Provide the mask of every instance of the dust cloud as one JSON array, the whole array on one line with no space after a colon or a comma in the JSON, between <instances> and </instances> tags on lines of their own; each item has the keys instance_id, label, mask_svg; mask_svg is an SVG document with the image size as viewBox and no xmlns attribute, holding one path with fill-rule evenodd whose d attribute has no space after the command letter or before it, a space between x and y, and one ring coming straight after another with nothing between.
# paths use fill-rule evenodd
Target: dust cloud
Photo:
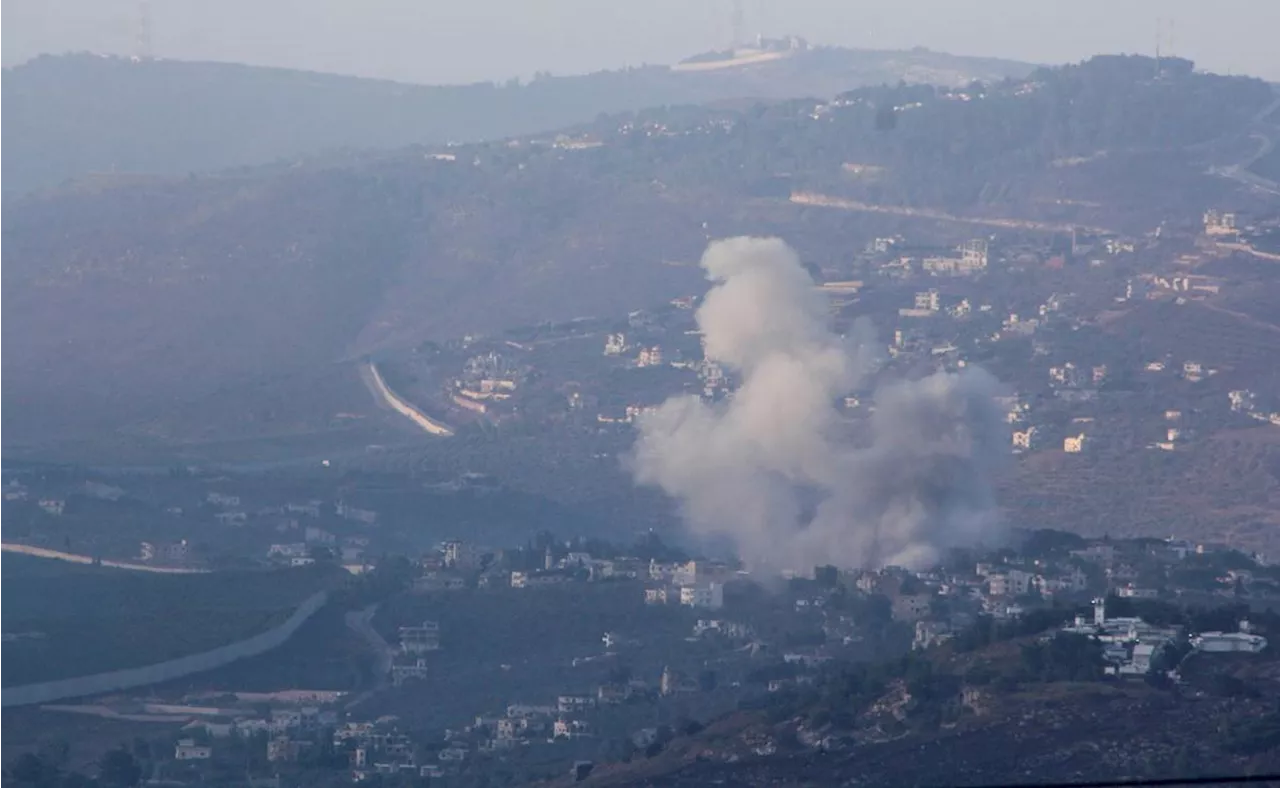
<instances>
[{"instance_id":1,"label":"dust cloud","mask_svg":"<svg viewBox=\"0 0 1280 788\"><path fill-rule=\"evenodd\" d=\"M931 566L950 548L982 541L998 529L991 484L992 470L1006 454L1007 436L994 398L1001 388L992 376L976 367L878 384L870 416L859 434L851 429L841 409L844 395L868 382L878 363L871 327L861 322L847 339L829 328L826 301L792 249L780 239L739 237L711 243L700 261L713 285L696 315L708 358L735 372L741 383L729 400L710 404L695 396L674 396L642 418L629 464L636 483L659 487L678 501L689 528L702 538L728 537L748 567L803 570L822 564L859 568Z\"/></svg>"}]
</instances>

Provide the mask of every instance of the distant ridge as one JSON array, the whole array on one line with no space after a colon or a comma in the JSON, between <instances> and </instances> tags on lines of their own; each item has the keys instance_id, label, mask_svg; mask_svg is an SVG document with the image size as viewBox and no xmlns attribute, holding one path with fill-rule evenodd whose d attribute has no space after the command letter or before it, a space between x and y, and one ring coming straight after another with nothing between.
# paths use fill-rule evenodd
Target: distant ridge
<instances>
[{"instance_id":1,"label":"distant ridge","mask_svg":"<svg viewBox=\"0 0 1280 788\"><path fill-rule=\"evenodd\" d=\"M707 72L678 72L666 66L648 66L574 76L541 78L525 83L428 86L292 70L222 63L148 60L86 54L40 57L2 72L7 116L3 131L3 190L6 196L51 186L92 173L113 173L174 175L275 162L342 149L385 149L417 144L481 141L548 130L590 121L599 114L748 97L770 99L832 94L856 86L900 81L962 82L1026 75L1032 66L1011 61L959 57L926 51L890 52L815 48L747 72L732 69Z\"/></svg>"}]
</instances>

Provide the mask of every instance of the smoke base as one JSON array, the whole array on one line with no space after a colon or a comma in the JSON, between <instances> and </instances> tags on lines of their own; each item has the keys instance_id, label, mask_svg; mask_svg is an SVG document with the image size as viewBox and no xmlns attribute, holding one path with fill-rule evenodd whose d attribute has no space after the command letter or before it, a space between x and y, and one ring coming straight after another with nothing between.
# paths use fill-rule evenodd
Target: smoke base
<instances>
[{"instance_id":1,"label":"smoke base","mask_svg":"<svg viewBox=\"0 0 1280 788\"><path fill-rule=\"evenodd\" d=\"M999 526L990 479L1005 450L1001 418L994 399L1001 387L990 374L975 368L882 384L876 391L864 441L855 440L837 405L845 394L868 383L879 360L868 324L860 323L849 340L836 335L828 327L826 301L792 249L779 239L740 237L711 243L700 261L713 285L696 314L708 358L737 373L742 383L728 402L709 404L694 396L675 396L641 419L629 464L637 483L659 487L678 501L688 528L701 537L728 537L751 568L805 569L821 563L869 569L892 564L917 569L935 564L948 549L991 539Z\"/></svg>"}]
</instances>

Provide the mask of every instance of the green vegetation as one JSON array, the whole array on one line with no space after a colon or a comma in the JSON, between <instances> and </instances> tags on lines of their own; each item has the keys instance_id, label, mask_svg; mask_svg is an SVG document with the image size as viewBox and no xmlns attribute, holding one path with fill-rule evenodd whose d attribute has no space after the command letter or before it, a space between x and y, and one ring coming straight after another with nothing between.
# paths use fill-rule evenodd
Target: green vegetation
<instances>
[{"instance_id":1,"label":"green vegetation","mask_svg":"<svg viewBox=\"0 0 1280 788\"><path fill-rule=\"evenodd\" d=\"M1101 644L1086 635L1059 633L1043 641L1023 646L1021 650L1021 662L1022 672L1019 678L1040 682L1068 681L1073 682L1098 680L1102 678L1104 665Z\"/></svg>"},{"instance_id":2,"label":"green vegetation","mask_svg":"<svg viewBox=\"0 0 1280 788\"><path fill-rule=\"evenodd\" d=\"M63 741L63 748L61 752L22 753L6 771L5 785L12 782L23 788L88 788L93 785L99 788L131 788L138 785L143 775L142 768L135 756L122 746L104 754L98 763L98 776L96 780L92 780L79 772L66 769L67 752Z\"/></svg>"}]
</instances>

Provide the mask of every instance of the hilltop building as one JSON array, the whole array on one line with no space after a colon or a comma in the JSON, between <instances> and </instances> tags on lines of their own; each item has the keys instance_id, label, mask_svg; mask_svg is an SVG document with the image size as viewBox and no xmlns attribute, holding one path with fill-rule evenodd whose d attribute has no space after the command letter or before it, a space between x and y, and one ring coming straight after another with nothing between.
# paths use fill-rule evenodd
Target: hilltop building
<instances>
[{"instance_id":1,"label":"hilltop building","mask_svg":"<svg viewBox=\"0 0 1280 788\"><path fill-rule=\"evenodd\" d=\"M1193 636L1190 640L1192 647L1199 651L1211 653L1227 653L1232 652L1259 653L1267 647L1268 642L1266 638L1250 632L1249 621L1241 621L1239 632L1225 632L1214 631L1204 632Z\"/></svg>"}]
</instances>

